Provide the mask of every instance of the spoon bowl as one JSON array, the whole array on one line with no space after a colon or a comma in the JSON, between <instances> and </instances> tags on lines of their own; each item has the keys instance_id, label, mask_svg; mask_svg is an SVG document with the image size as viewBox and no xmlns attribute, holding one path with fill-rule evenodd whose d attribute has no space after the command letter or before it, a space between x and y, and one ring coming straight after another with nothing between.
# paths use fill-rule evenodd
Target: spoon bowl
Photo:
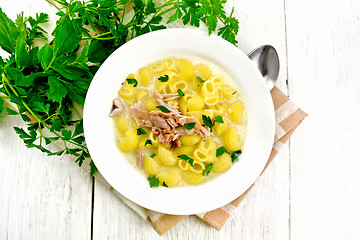
<instances>
[{"instance_id":1,"label":"spoon bowl","mask_svg":"<svg viewBox=\"0 0 360 240\"><path fill-rule=\"evenodd\" d=\"M264 78L266 84L270 91L275 85L279 72L279 65L280 67L279 58L277 52L273 46L269 45L262 45L249 53L248 56L256 66L259 70Z\"/></svg>"}]
</instances>

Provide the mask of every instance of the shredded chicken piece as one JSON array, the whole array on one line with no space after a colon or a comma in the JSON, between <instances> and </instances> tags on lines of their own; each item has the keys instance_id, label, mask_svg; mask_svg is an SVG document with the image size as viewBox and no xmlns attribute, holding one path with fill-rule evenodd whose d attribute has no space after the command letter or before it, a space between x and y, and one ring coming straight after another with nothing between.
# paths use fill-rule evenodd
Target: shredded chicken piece
<instances>
[{"instance_id":1,"label":"shredded chicken piece","mask_svg":"<svg viewBox=\"0 0 360 240\"><path fill-rule=\"evenodd\" d=\"M163 112L159 110L154 110L149 112L141 110L139 106L131 106L130 110L135 120L140 127L149 127L152 129L152 133L157 136L160 143L165 144L171 144L172 148L175 148L181 146L180 135L187 135L198 134L202 137L210 137L211 135L210 129L206 126L201 125L198 119L194 117L182 115L176 107L171 105L167 101L171 100L180 96L177 94L160 94L155 89L154 94L155 98L159 105L166 107L170 112ZM194 122L196 123L193 129L188 130L183 127L185 125Z\"/></svg>"},{"instance_id":2,"label":"shredded chicken piece","mask_svg":"<svg viewBox=\"0 0 360 240\"><path fill-rule=\"evenodd\" d=\"M113 101L113 105L111 113L110 112L109 117L113 117L121 115L125 108L124 107L122 102L120 98L115 98Z\"/></svg>"},{"instance_id":3,"label":"shredded chicken piece","mask_svg":"<svg viewBox=\"0 0 360 240\"><path fill-rule=\"evenodd\" d=\"M137 163L138 167L142 168L143 166L143 156L144 156L142 152L143 151L138 150L136 151L136 155Z\"/></svg>"}]
</instances>

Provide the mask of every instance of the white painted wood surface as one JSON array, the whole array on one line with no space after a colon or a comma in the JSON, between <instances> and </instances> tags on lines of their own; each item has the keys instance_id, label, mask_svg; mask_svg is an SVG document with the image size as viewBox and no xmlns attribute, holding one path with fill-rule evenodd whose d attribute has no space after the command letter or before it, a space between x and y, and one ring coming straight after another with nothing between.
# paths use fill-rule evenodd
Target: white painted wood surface
<instances>
[{"instance_id":1,"label":"white painted wood surface","mask_svg":"<svg viewBox=\"0 0 360 240\"><path fill-rule=\"evenodd\" d=\"M99 183L95 181L69 160L54 157L50 158L37 151L26 149L11 128L22 124L20 119L8 116L0 121L0 239L277 239L359 239L360 211L360 162L359 139L360 129L360 71L360 2L356 0L333 1L247 0L228 0L228 6L235 6L235 13L240 22L239 47L246 53L261 44L273 44L279 52L281 64L278 86L310 115L298 129L254 187L221 231L217 231L194 216L188 217L160 238L150 224L142 219ZM0 0L0 7L13 19L20 10L27 15L51 9L44 0Z\"/></svg>"}]
</instances>

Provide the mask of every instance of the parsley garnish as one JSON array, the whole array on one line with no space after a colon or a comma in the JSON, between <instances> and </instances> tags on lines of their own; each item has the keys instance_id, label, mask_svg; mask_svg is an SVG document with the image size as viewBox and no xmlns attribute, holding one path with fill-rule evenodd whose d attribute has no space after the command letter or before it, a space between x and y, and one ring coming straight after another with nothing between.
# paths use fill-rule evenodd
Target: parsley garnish
<instances>
[{"instance_id":1,"label":"parsley garnish","mask_svg":"<svg viewBox=\"0 0 360 240\"><path fill-rule=\"evenodd\" d=\"M134 87L137 87L138 83L139 82L135 79L134 79L129 78L125 80L129 83L127 84L134 84Z\"/></svg>"},{"instance_id":2,"label":"parsley garnish","mask_svg":"<svg viewBox=\"0 0 360 240\"><path fill-rule=\"evenodd\" d=\"M215 122L221 123L225 123L224 122L221 116L216 116L215 118Z\"/></svg>"},{"instance_id":3,"label":"parsley garnish","mask_svg":"<svg viewBox=\"0 0 360 240\"><path fill-rule=\"evenodd\" d=\"M185 154L181 154L183 155L178 155L177 157L184 160L188 161L191 166L193 166L193 162L194 160Z\"/></svg>"},{"instance_id":4,"label":"parsley garnish","mask_svg":"<svg viewBox=\"0 0 360 240\"><path fill-rule=\"evenodd\" d=\"M205 82L207 80L203 80L201 77L197 77L197 80L201 83Z\"/></svg>"},{"instance_id":5,"label":"parsley garnish","mask_svg":"<svg viewBox=\"0 0 360 240\"><path fill-rule=\"evenodd\" d=\"M194 123L189 123L184 125L184 129L185 127L188 131L189 130L193 129L196 123L197 122L192 122Z\"/></svg>"},{"instance_id":6,"label":"parsley garnish","mask_svg":"<svg viewBox=\"0 0 360 240\"><path fill-rule=\"evenodd\" d=\"M81 167L85 159L90 157L83 135L82 122L82 117L74 119L72 110L74 105L84 105L86 93L95 73L104 61L115 50L131 39L151 31L168 28L166 24L178 20L185 25L199 27L202 21L210 34L218 29L217 34L232 43L237 44L236 37L239 28L237 19L233 17L234 8L230 14L224 12L225 1L213 0L181 1L167 1L163 4L154 4L153 0L142 1L138 0L114 1L46 1L57 9L58 20L55 28L48 31L53 33L50 40L41 25L48 23L49 16L45 13L40 13L33 17L25 17L20 13L14 22L0 9L0 47L10 55L5 59L0 58L0 90L2 94L0 102L0 117L3 112L19 115L27 125L23 128L15 128L16 132L28 148L36 148L50 155L58 155L65 154L75 156L77 164ZM128 2L134 13L130 20L124 20L125 8L118 5ZM51 149L48 144L55 141L60 141L63 147L57 151ZM17 111L13 110L4 104L4 99L10 99L16 106ZM33 45L35 39L41 39L46 43L40 47ZM95 164L90 160L90 173L94 174L97 170ZM138 82L131 78L127 82L137 88ZM85 23L96 33L90 35L88 28L84 27ZM79 48L81 42L85 42L84 46Z\"/></svg>"},{"instance_id":7,"label":"parsley garnish","mask_svg":"<svg viewBox=\"0 0 360 240\"><path fill-rule=\"evenodd\" d=\"M225 152L228 153L230 153L222 146L216 150L216 157L218 157L225 153Z\"/></svg>"},{"instance_id":8,"label":"parsley garnish","mask_svg":"<svg viewBox=\"0 0 360 240\"><path fill-rule=\"evenodd\" d=\"M203 115L202 114L202 119L205 125L209 127L211 132L212 132L212 128L214 125L214 123L209 116Z\"/></svg>"},{"instance_id":9,"label":"parsley garnish","mask_svg":"<svg viewBox=\"0 0 360 240\"><path fill-rule=\"evenodd\" d=\"M233 95L238 91L235 91L231 94Z\"/></svg>"},{"instance_id":10,"label":"parsley garnish","mask_svg":"<svg viewBox=\"0 0 360 240\"><path fill-rule=\"evenodd\" d=\"M204 176L208 175L211 170L213 166L212 162L211 164L207 165L203 171L202 174Z\"/></svg>"},{"instance_id":11,"label":"parsley garnish","mask_svg":"<svg viewBox=\"0 0 360 240\"><path fill-rule=\"evenodd\" d=\"M238 151L234 151L231 155L231 158L232 162L235 162L237 158L241 153L243 151L240 150L236 150Z\"/></svg>"},{"instance_id":12,"label":"parsley garnish","mask_svg":"<svg viewBox=\"0 0 360 240\"><path fill-rule=\"evenodd\" d=\"M161 76L157 79L161 82L167 82L169 79L168 75L163 75L165 76Z\"/></svg>"},{"instance_id":13,"label":"parsley garnish","mask_svg":"<svg viewBox=\"0 0 360 240\"><path fill-rule=\"evenodd\" d=\"M181 89L177 89L177 91L180 97L177 99L180 99L185 95Z\"/></svg>"},{"instance_id":14,"label":"parsley garnish","mask_svg":"<svg viewBox=\"0 0 360 240\"><path fill-rule=\"evenodd\" d=\"M149 182L150 187L155 187L159 186L159 179L155 177L155 175L152 176L147 178Z\"/></svg>"},{"instance_id":15,"label":"parsley garnish","mask_svg":"<svg viewBox=\"0 0 360 240\"><path fill-rule=\"evenodd\" d=\"M153 158L157 155L155 154L151 154L150 157Z\"/></svg>"},{"instance_id":16,"label":"parsley garnish","mask_svg":"<svg viewBox=\"0 0 360 240\"><path fill-rule=\"evenodd\" d=\"M162 186L167 187L169 186L164 182L163 181Z\"/></svg>"},{"instance_id":17,"label":"parsley garnish","mask_svg":"<svg viewBox=\"0 0 360 240\"><path fill-rule=\"evenodd\" d=\"M149 144L152 145L152 144L151 140L147 139L145 142L145 143L144 147L145 146Z\"/></svg>"},{"instance_id":18,"label":"parsley garnish","mask_svg":"<svg viewBox=\"0 0 360 240\"><path fill-rule=\"evenodd\" d=\"M161 110L161 111L165 113L169 112L169 111L166 107L162 106L157 106L155 107Z\"/></svg>"},{"instance_id":19,"label":"parsley garnish","mask_svg":"<svg viewBox=\"0 0 360 240\"><path fill-rule=\"evenodd\" d=\"M146 134L146 131L143 129L142 128L138 128L137 131L137 135L141 135Z\"/></svg>"}]
</instances>

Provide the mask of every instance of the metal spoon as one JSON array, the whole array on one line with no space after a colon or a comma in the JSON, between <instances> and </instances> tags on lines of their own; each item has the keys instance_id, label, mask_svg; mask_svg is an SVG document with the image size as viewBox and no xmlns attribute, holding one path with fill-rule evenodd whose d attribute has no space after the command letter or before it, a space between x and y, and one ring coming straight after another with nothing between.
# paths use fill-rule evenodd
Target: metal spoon
<instances>
[{"instance_id":1,"label":"metal spoon","mask_svg":"<svg viewBox=\"0 0 360 240\"><path fill-rule=\"evenodd\" d=\"M279 72L279 58L277 52L273 46L269 45L264 45L255 49L248 54L248 56L258 68L265 80L266 84L270 91L275 85Z\"/></svg>"}]
</instances>

